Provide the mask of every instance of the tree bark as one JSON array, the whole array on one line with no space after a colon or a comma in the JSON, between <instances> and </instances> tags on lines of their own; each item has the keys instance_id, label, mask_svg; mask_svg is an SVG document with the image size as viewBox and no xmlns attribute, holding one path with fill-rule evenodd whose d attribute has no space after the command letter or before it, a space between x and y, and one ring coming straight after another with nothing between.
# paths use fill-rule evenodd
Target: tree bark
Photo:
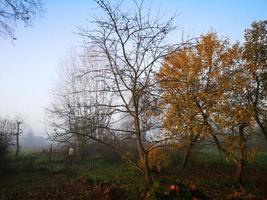
<instances>
[{"instance_id":1,"label":"tree bark","mask_svg":"<svg viewBox=\"0 0 267 200\"><path fill-rule=\"evenodd\" d=\"M151 187L153 183L153 182L150 169L149 166L148 153L145 153L144 156L144 165L145 179L148 186Z\"/></svg>"},{"instance_id":2,"label":"tree bark","mask_svg":"<svg viewBox=\"0 0 267 200\"><path fill-rule=\"evenodd\" d=\"M241 124L239 127L239 140L240 138L239 143L240 151L237 167L236 171L236 175L237 181L241 184L242 182L243 170L244 172L245 158L246 143L246 139L244 133L244 129L246 126L245 124Z\"/></svg>"},{"instance_id":3,"label":"tree bark","mask_svg":"<svg viewBox=\"0 0 267 200\"><path fill-rule=\"evenodd\" d=\"M134 86L133 90L132 95L134 110L134 116L133 114L134 120L135 129L137 140L137 146L139 154L139 158L141 158L143 162L143 168L144 172L145 180L149 188L151 187L153 182L149 165L148 153L145 149L142 138L142 134L140 126L139 109L139 101L137 93L136 82L137 84L137 79L135 76Z\"/></svg>"},{"instance_id":4,"label":"tree bark","mask_svg":"<svg viewBox=\"0 0 267 200\"><path fill-rule=\"evenodd\" d=\"M151 172L150 172L148 156L148 152L146 152L142 143L141 134L140 126L137 124L139 124L137 120L135 123L136 124L135 127L136 125L137 146L139 154L139 157L142 159L143 163L143 167L145 179L146 182L149 187L151 186L153 181L152 180Z\"/></svg>"}]
</instances>

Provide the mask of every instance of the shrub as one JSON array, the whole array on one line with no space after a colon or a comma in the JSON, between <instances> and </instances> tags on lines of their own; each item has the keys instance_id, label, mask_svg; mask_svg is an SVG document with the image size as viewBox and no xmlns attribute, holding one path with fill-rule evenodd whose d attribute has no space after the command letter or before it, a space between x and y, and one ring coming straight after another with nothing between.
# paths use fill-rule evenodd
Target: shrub
<instances>
[{"instance_id":1,"label":"shrub","mask_svg":"<svg viewBox=\"0 0 267 200\"><path fill-rule=\"evenodd\" d=\"M5 168L4 164L6 163L6 159L9 151L10 146L12 145L12 141L16 127L15 121L14 123L13 121L6 119L1 119L0 117L0 174L2 173L4 166Z\"/></svg>"}]
</instances>

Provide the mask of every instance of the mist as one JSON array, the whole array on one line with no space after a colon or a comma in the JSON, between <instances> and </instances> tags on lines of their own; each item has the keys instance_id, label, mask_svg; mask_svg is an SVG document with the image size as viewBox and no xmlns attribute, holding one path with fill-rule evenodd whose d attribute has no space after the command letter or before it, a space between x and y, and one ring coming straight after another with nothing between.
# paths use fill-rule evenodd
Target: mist
<instances>
[{"instance_id":1,"label":"mist","mask_svg":"<svg viewBox=\"0 0 267 200\"><path fill-rule=\"evenodd\" d=\"M48 148L48 147L50 144L49 140L43 136L37 135L37 134L32 131L34 130L29 129L21 134L20 139L20 145L22 150L37 150L37 151Z\"/></svg>"}]
</instances>

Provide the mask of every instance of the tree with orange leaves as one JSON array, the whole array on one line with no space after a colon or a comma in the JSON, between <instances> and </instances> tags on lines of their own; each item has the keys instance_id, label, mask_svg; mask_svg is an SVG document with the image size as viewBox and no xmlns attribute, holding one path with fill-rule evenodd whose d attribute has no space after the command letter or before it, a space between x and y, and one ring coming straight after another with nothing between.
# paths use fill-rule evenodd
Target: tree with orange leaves
<instances>
[{"instance_id":1,"label":"tree with orange leaves","mask_svg":"<svg viewBox=\"0 0 267 200\"><path fill-rule=\"evenodd\" d=\"M248 82L245 77L247 72L241 67L240 62L242 50L238 44L231 45L228 39L220 40L215 33L209 33L200 38L195 45L188 46L166 57L165 61L158 76L163 90L162 107L167 110L164 125L169 134L188 134L204 137L212 137L219 151L223 153L235 163L237 168L237 179L241 182L242 172L243 174L244 159L246 144L245 128L250 126L252 118L249 105L246 96L243 92L247 90ZM227 137L234 138L237 144L234 148L230 148L227 144Z\"/></svg>"}]
</instances>

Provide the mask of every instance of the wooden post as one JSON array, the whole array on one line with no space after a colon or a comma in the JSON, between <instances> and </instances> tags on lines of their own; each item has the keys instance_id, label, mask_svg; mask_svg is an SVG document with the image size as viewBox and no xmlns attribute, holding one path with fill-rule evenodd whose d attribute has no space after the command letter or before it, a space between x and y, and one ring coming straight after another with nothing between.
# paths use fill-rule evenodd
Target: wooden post
<instances>
[{"instance_id":1,"label":"wooden post","mask_svg":"<svg viewBox=\"0 0 267 200\"><path fill-rule=\"evenodd\" d=\"M21 121L17 121L17 125L16 140L16 151L15 156L18 156L20 148L19 141L19 136L22 132L22 129L21 131L20 126L22 122Z\"/></svg>"}]
</instances>

